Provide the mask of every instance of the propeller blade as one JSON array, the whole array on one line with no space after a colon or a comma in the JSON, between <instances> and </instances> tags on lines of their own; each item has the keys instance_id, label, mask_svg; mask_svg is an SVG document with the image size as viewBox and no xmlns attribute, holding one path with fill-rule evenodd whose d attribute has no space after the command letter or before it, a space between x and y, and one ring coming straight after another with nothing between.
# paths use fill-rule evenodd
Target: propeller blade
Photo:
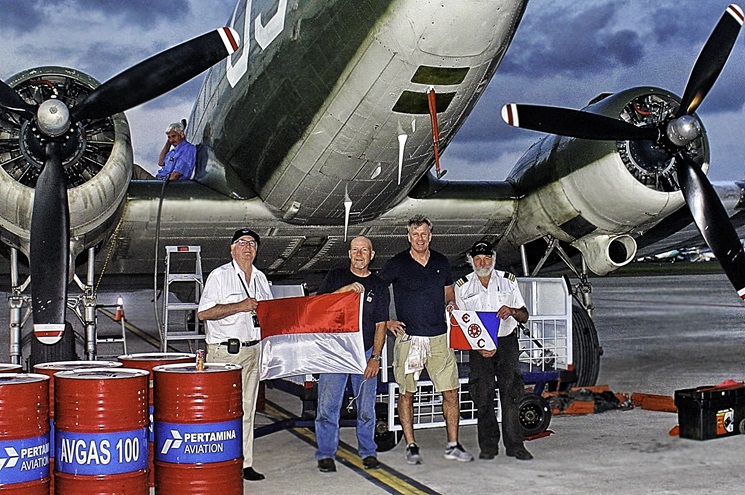
<instances>
[{"instance_id":1,"label":"propeller blade","mask_svg":"<svg viewBox=\"0 0 745 495\"><path fill-rule=\"evenodd\" d=\"M696 224L704 239L718 260L727 276L741 298L745 299L745 254L739 238L729 219L725 209L710 182L698 165L686 158L681 154L677 154L676 159L678 179L683 194Z\"/></svg>"},{"instance_id":2,"label":"propeller blade","mask_svg":"<svg viewBox=\"0 0 745 495\"><path fill-rule=\"evenodd\" d=\"M632 140L643 139L656 141L659 137L659 130L654 127L638 127L623 121L587 112L564 108L522 104L508 104L503 106L501 114L504 121L509 125L560 135L584 139L601 140Z\"/></svg>"},{"instance_id":3,"label":"propeller blade","mask_svg":"<svg viewBox=\"0 0 745 495\"><path fill-rule=\"evenodd\" d=\"M67 280L69 264L69 207L61 157L61 144L53 142L46 145L46 162L37 182L35 190L30 233L30 271L32 286L32 306L35 331L39 325L52 329L64 328L67 297Z\"/></svg>"},{"instance_id":4,"label":"propeller blade","mask_svg":"<svg viewBox=\"0 0 745 495\"><path fill-rule=\"evenodd\" d=\"M21 96L13 89L4 82L0 80L0 107L11 112L22 115L30 119L34 117L34 107L21 98Z\"/></svg>"},{"instance_id":5,"label":"propeller blade","mask_svg":"<svg viewBox=\"0 0 745 495\"><path fill-rule=\"evenodd\" d=\"M676 117L692 113L697 109L716 81L727 60L734 45L745 18L742 8L735 4L731 4L722 16L703 48L692 70Z\"/></svg>"},{"instance_id":6,"label":"propeller blade","mask_svg":"<svg viewBox=\"0 0 745 495\"><path fill-rule=\"evenodd\" d=\"M72 117L75 121L90 119L104 118L131 108L161 95L180 85L199 74L238 49L240 40L238 34L230 27L223 27L183 43L154 56L117 75L94 90L78 105L71 109Z\"/></svg>"}]
</instances>

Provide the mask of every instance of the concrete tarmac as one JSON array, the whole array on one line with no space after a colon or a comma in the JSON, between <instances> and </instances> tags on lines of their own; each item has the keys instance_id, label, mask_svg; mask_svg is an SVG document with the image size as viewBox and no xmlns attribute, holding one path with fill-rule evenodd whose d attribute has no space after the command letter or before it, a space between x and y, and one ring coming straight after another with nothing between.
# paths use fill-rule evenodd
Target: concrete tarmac
<instances>
[{"instance_id":1,"label":"concrete tarmac","mask_svg":"<svg viewBox=\"0 0 745 495\"><path fill-rule=\"evenodd\" d=\"M494 460L460 463L442 458L446 438L443 427L415 431L425 462L414 467L405 463L403 441L390 451L378 453L384 468L365 472L356 455L354 429L343 427L336 473L320 473L316 467L313 430L302 428L280 431L255 439L255 468L267 476L265 481L244 484L244 493L278 494L338 494L419 493L428 494L521 493L562 494L669 494L740 493L745 485L745 435L702 441L684 439L668 434L678 422L677 414L634 409L579 416L554 416L549 427L552 435L525 443L536 459L522 462L505 456L503 450ZM596 325L604 352L598 384L606 384L616 393L646 393L672 396L677 389L717 384L728 379L745 381L745 307L723 275L676 275L666 276L592 278ZM127 319L133 326L155 335L151 291L138 291L125 294ZM267 389L267 410L257 414L258 427L300 413L300 400L275 389ZM477 457L476 426L461 427L460 442ZM7 361L7 311L0 311L0 359ZM127 336L130 352L155 352L155 347L131 333ZM99 303L113 303L117 294L103 294Z\"/></svg>"}]
</instances>

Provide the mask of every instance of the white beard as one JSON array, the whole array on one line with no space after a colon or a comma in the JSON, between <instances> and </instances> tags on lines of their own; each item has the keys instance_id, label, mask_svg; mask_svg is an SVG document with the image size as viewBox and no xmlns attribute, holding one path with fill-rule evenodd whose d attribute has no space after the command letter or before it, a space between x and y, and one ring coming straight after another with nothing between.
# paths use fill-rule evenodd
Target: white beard
<instances>
[{"instance_id":1,"label":"white beard","mask_svg":"<svg viewBox=\"0 0 745 495\"><path fill-rule=\"evenodd\" d=\"M472 265L474 271L478 277L483 277L490 276L495 266L495 260L493 260L490 266L486 267L481 267L479 268L473 267L473 262Z\"/></svg>"}]
</instances>

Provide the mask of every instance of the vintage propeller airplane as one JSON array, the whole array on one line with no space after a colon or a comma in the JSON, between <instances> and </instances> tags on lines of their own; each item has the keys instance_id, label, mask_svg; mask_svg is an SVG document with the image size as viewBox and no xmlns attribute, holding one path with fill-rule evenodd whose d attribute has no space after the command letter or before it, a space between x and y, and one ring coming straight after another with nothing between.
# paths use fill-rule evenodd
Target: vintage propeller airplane
<instances>
[{"instance_id":1,"label":"vintage propeller airplane","mask_svg":"<svg viewBox=\"0 0 745 495\"><path fill-rule=\"evenodd\" d=\"M405 248L404 224L409 217L423 213L435 223L434 248L448 256L457 270L465 269L464 252L479 238L497 243L499 264L532 275L558 254L582 280L574 315L575 363L581 384L593 384L599 371L599 344L588 311L586 268L602 276L635 258L639 246L694 238L685 204L740 295L745 285L742 250L731 220L739 208L740 186L714 189L708 182L709 144L696 111L724 66L743 22L742 8L729 6L697 60L682 98L661 88L639 87L596 98L584 111L508 104L502 114L511 125L553 133L530 148L504 182L442 181L439 159L497 70L525 11L526 0L469 2L413 0L300 2L239 0L227 27L161 53L102 84L74 69L48 66L27 70L0 84L0 188L7 193L0 200L0 238L11 261L11 311L19 311L29 279L19 280L19 265L29 264L34 324L40 335L58 335L65 322L69 287L77 264L88 263L88 281L77 285L94 299L93 274L152 274L162 253L154 252L158 245L200 244L206 270L225 262L229 232L247 225L263 236L257 263L273 279L311 280L345 259L347 236L366 235L373 240L379 262ZM189 120L188 139L199 146L194 181L131 180L133 163L129 129L123 111L170 89L210 67ZM70 358L66 331L61 342L49 346L32 339L31 362ZM582 269L573 268L573 253L581 254Z\"/></svg>"}]
</instances>

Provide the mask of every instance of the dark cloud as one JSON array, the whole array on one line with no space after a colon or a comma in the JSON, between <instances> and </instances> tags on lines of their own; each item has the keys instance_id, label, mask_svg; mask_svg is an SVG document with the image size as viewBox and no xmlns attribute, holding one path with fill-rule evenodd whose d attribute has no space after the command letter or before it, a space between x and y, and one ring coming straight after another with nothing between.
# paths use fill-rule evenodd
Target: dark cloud
<instances>
[{"instance_id":1,"label":"dark cloud","mask_svg":"<svg viewBox=\"0 0 745 495\"><path fill-rule=\"evenodd\" d=\"M10 0L0 0L0 28L7 34L8 31L13 32L18 32L24 30L32 30L42 22L43 18L38 2Z\"/></svg>"},{"instance_id":2,"label":"dark cloud","mask_svg":"<svg viewBox=\"0 0 745 495\"><path fill-rule=\"evenodd\" d=\"M583 9L543 10L529 11L526 15L526 20L533 14L529 22L521 27L500 70L502 74L515 74L544 77L548 74L583 75L602 73L614 67L631 67L637 64L644 55L645 49L638 32L630 29L617 29L614 20L614 7L611 3Z\"/></svg>"},{"instance_id":3,"label":"dark cloud","mask_svg":"<svg viewBox=\"0 0 745 495\"><path fill-rule=\"evenodd\" d=\"M148 28L152 27L162 21L178 22L191 14L190 2L182 1L175 3L168 3L150 0L71 0L50 0L48 4L57 5L63 4L75 6L82 11L93 11L105 14L107 18L118 17L129 23Z\"/></svg>"},{"instance_id":4,"label":"dark cloud","mask_svg":"<svg viewBox=\"0 0 745 495\"><path fill-rule=\"evenodd\" d=\"M702 9L698 2L677 2L675 7L661 7L652 12L649 18L654 40L659 44L666 45L672 42L691 44L700 44L708 37L716 24L719 14L715 9ZM690 19L700 19L701 22L690 22Z\"/></svg>"}]
</instances>

